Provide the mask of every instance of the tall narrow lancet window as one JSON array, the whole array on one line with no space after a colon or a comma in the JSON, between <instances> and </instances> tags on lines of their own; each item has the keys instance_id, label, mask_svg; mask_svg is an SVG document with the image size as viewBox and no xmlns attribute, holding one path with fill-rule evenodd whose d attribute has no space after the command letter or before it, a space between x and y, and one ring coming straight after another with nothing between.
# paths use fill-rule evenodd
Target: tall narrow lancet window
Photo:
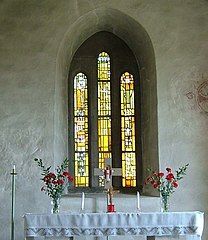
<instances>
[{"instance_id":1,"label":"tall narrow lancet window","mask_svg":"<svg viewBox=\"0 0 208 240\"><path fill-rule=\"evenodd\" d=\"M99 54L98 59L98 154L99 158L98 160L99 164L99 168L104 169L104 163L105 159L110 158L112 157L111 148L111 99L110 78L110 59L109 55L105 52L103 52ZM102 186L103 184L103 178L99 176L99 185Z\"/></svg>"},{"instance_id":2,"label":"tall narrow lancet window","mask_svg":"<svg viewBox=\"0 0 208 240\"><path fill-rule=\"evenodd\" d=\"M78 187L88 187L89 185L89 167L88 144L88 96L87 81L87 77L82 73L78 73L74 78L74 138L75 166L75 186Z\"/></svg>"},{"instance_id":3,"label":"tall narrow lancet window","mask_svg":"<svg viewBox=\"0 0 208 240\"><path fill-rule=\"evenodd\" d=\"M121 106L121 126L122 158L122 186L125 187L135 187L136 185L136 163L135 140L135 110L134 87L134 82L133 75L127 72L125 72L121 77L120 84Z\"/></svg>"}]
</instances>

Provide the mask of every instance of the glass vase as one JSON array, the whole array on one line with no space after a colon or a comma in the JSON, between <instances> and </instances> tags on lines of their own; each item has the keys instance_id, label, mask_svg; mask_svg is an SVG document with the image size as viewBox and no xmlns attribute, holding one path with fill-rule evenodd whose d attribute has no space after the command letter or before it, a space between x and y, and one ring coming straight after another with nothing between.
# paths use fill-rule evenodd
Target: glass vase
<instances>
[{"instance_id":1,"label":"glass vase","mask_svg":"<svg viewBox=\"0 0 208 240\"><path fill-rule=\"evenodd\" d=\"M161 196L160 203L161 201L161 212L168 212L169 210L169 197L167 196Z\"/></svg>"},{"instance_id":2,"label":"glass vase","mask_svg":"<svg viewBox=\"0 0 208 240\"><path fill-rule=\"evenodd\" d=\"M51 212L52 214L56 214L59 213L60 207L60 198L53 198L51 202L52 207Z\"/></svg>"}]
</instances>

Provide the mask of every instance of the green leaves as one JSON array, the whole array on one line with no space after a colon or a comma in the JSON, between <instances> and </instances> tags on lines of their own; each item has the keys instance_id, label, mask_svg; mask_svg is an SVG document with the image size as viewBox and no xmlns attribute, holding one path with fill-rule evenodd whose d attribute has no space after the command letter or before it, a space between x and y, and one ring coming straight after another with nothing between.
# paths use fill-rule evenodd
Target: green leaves
<instances>
[{"instance_id":1,"label":"green leaves","mask_svg":"<svg viewBox=\"0 0 208 240\"><path fill-rule=\"evenodd\" d=\"M39 159L35 158L34 161L38 163L38 166L42 169L43 173L41 175L45 176L46 175L50 172L51 166L50 166L47 168L45 168L45 165L44 167L42 159Z\"/></svg>"},{"instance_id":2,"label":"green leaves","mask_svg":"<svg viewBox=\"0 0 208 240\"><path fill-rule=\"evenodd\" d=\"M176 171L176 178L177 180L181 180L186 174L187 166L188 168L189 164L186 164L185 166L178 168L180 169Z\"/></svg>"},{"instance_id":3,"label":"green leaves","mask_svg":"<svg viewBox=\"0 0 208 240\"><path fill-rule=\"evenodd\" d=\"M189 165L190 164L186 164L186 165L181 167L176 171L174 172L177 174L173 174L173 173L171 168L166 168L167 173L152 171L149 167L147 170L150 174L145 181L145 185L147 184L151 184L153 188L157 189L159 192L161 196L163 204L164 204L164 210L167 211L168 209L168 200L172 193L174 193L176 188L178 187L178 181L182 179L186 174L187 169Z\"/></svg>"},{"instance_id":4,"label":"green leaves","mask_svg":"<svg viewBox=\"0 0 208 240\"><path fill-rule=\"evenodd\" d=\"M35 158L34 160L42 171L41 175L44 177L40 179L44 182L44 186L41 189L41 191L43 191L50 197L54 199L60 198L66 186L67 187L69 183L69 181L64 173L64 172L68 172L68 168L67 170L68 164L68 160L69 159L65 158L62 164L55 169L55 173L51 172L51 166L47 167L44 166L42 159Z\"/></svg>"},{"instance_id":5,"label":"green leaves","mask_svg":"<svg viewBox=\"0 0 208 240\"><path fill-rule=\"evenodd\" d=\"M149 168L146 170L151 173L150 174L148 178L146 179L145 184L150 184L155 188L161 193L161 195L168 197L171 195L178 186L178 181L182 179L186 174L187 169L189 165L190 164L186 164L186 165L179 168L176 172L176 174L173 174L171 168L166 168L167 173L153 171Z\"/></svg>"}]
</instances>

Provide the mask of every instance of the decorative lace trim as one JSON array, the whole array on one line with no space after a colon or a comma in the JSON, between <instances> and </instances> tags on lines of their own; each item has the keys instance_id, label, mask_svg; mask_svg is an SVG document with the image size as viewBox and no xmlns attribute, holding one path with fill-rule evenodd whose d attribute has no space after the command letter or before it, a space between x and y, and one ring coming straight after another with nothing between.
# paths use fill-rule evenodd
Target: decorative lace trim
<instances>
[{"instance_id":1,"label":"decorative lace trim","mask_svg":"<svg viewBox=\"0 0 208 240\"><path fill-rule=\"evenodd\" d=\"M174 235L172 236L183 235L188 235L186 234L194 235L192 234L198 235L197 230L198 228L194 226L190 227L190 226L186 227L182 226L184 227L155 227L127 228L93 228L27 228L26 231L26 236L30 237L47 236L61 237L80 236L88 235L99 236L105 236L126 235L136 235L157 236L167 236Z\"/></svg>"}]
</instances>

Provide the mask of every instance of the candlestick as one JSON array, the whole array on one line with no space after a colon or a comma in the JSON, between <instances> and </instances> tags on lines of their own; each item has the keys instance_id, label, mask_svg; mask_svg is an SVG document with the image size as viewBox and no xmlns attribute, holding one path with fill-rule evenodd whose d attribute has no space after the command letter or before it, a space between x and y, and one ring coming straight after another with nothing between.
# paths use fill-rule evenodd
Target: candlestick
<instances>
[{"instance_id":1,"label":"candlestick","mask_svg":"<svg viewBox=\"0 0 208 240\"><path fill-rule=\"evenodd\" d=\"M83 191L82 193L81 205L81 209L83 212L84 208L85 196L85 193Z\"/></svg>"},{"instance_id":2,"label":"candlestick","mask_svg":"<svg viewBox=\"0 0 208 240\"><path fill-rule=\"evenodd\" d=\"M137 190L137 210L140 211L140 194Z\"/></svg>"},{"instance_id":3,"label":"candlestick","mask_svg":"<svg viewBox=\"0 0 208 240\"><path fill-rule=\"evenodd\" d=\"M15 240L15 220L14 222L15 218L15 177L17 174L15 171L15 165L13 165L13 168L11 173L12 179L12 197L11 202L12 206L11 221L11 240Z\"/></svg>"}]
</instances>

